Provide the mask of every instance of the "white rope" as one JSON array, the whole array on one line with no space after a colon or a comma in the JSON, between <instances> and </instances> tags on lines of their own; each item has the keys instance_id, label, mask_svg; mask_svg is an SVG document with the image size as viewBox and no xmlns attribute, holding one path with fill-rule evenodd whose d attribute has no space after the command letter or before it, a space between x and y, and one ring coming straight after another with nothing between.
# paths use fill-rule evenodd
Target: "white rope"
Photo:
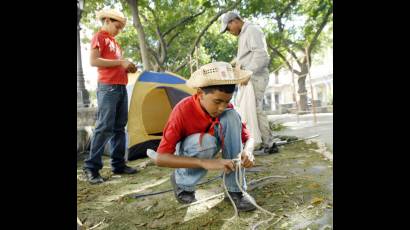
<instances>
[{"instance_id":1,"label":"white rope","mask_svg":"<svg viewBox=\"0 0 410 230\"><path fill-rule=\"evenodd\" d=\"M269 219L261 221L251 227L252 230L254 230L260 225L266 222L268 222L272 220L276 214L268 211L259 206L252 198L247 192L242 189L243 181L241 162L241 160L239 159L233 159L233 160L235 167L235 181L243 195L244 196L256 207L263 212L272 216ZM225 177L226 173L224 171L223 178L223 186L224 184L225 191L229 198L233 206L235 211L234 215L230 218L226 220L231 221L238 217L238 211L236 206L232 198L229 193L225 184Z\"/></svg>"}]
</instances>

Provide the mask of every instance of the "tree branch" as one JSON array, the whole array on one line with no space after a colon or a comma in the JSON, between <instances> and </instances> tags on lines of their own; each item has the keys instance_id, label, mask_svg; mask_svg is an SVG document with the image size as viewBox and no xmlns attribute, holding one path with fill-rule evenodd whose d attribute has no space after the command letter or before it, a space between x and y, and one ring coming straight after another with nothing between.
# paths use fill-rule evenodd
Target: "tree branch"
<instances>
[{"instance_id":1,"label":"tree branch","mask_svg":"<svg viewBox=\"0 0 410 230\"><path fill-rule=\"evenodd\" d=\"M176 33L170 38L170 39L167 43L167 49L169 47L172 42L181 32L180 31Z\"/></svg>"},{"instance_id":2,"label":"tree branch","mask_svg":"<svg viewBox=\"0 0 410 230\"><path fill-rule=\"evenodd\" d=\"M234 8L239 4L241 0L238 0L230 6L222 10L211 19L209 23L208 23L197 37L193 45L189 54L190 55L192 56L195 50L195 48L198 44L200 41L200 40L205 33L209 28L221 15ZM188 61L187 57L186 57L184 62L173 71L176 72L177 72L186 65Z\"/></svg>"},{"instance_id":3,"label":"tree branch","mask_svg":"<svg viewBox=\"0 0 410 230\"><path fill-rule=\"evenodd\" d=\"M164 32L163 35L164 37L168 34L173 30L179 26L180 26L186 23L203 14L206 10L206 8L203 9L203 10L196 14L188 16L184 18L183 18L174 25Z\"/></svg>"},{"instance_id":4,"label":"tree branch","mask_svg":"<svg viewBox=\"0 0 410 230\"><path fill-rule=\"evenodd\" d=\"M289 69L290 70L299 75L301 74L301 72L292 68L292 66L286 58L278 49L274 47L270 44L268 44L268 47L273 51L285 62Z\"/></svg>"},{"instance_id":5,"label":"tree branch","mask_svg":"<svg viewBox=\"0 0 410 230\"><path fill-rule=\"evenodd\" d=\"M289 46L285 46L285 48L292 56L296 61L300 68L301 66L302 68L302 64L299 60L299 59L294 51L289 48ZM302 49L302 53L304 51L303 47Z\"/></svg>"},{"instance_id":6,"label":"tree branch","mask_svg":"<svg viewBox=\"0 0 410 230\"><path fill-rule=\"evenodd\" d=\"M283 33L284 26L282 22L282 19L285 13L287 13L290 9L296 2L298 0L292 0L291 2L287 4L281 13L279 13L279 15L275 17L271 17L276 20L278 24L279 32Z\"/></svg>"},{"instance_id":7,"label":"tree branch","mask_svg":"<svg viewBox=\"0 0 410 230\"><path fill-rule=\"evenodd\" d=\"M158 36L159 40L159 44L157 50L157 54L155 55L155 59L158 63L159 66L161 66L164 62L167 55L167 47L163 34L162 35L159 27L158 20L156 13L150 6L147 6L147 8L152 14L155 20L155 24L156 34ZM155 52L152 50L151 48L151 52Z\"/></svg>"},{"instance_id":8,"label":"tree branch","mask_svg":"<svg viewBox=\"0 0 410 230\"><path fill-rule=\"evenodd\" d=\"M309 57L310 57L312 50L316 44L318 40L318 38L320 34L328 22L330 15L331 15L333 10L333 6L331 4L331 6L326 13L323 20L319 26L319 27L312 39L309 45L308 46L308 53Z\"/></svg>"},{"instance_id":9,"label":"tree branch","mask_svg":"<svg viewBox=\"0 0 410 230\"><path fill-rule=\"evenodd\" d=\"M291 7L295 4L297 0L293 0L289 3L287 4L289 5L286 5L283 11L279 14L279 18L282 18L286 12L290 10Z\"/></svg>"}]
</instances>

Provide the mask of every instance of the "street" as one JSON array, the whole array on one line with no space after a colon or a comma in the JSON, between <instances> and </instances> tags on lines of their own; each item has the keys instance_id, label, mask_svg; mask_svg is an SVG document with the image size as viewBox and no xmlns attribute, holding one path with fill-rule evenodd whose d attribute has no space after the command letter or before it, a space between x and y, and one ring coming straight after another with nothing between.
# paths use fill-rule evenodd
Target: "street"
<instances>
[{"instance_id":1,"label":"street","mask_svg":"<svg viewBox=\"0 0 410 230\"><path fill-rule=\"evenodd\" d=\"M333 113L321 113L316 115L317 121L314 125L314 119L313 114L299 115L299 123L296 114L269 115L268 116L269 121L276 121L283 124L287 128L284 130L279 132L275 132L274 135L289 135L304 138L319 134L320 136L315 138L325 143L329 150L333 151Z\"/></svg>"}]
</instances>

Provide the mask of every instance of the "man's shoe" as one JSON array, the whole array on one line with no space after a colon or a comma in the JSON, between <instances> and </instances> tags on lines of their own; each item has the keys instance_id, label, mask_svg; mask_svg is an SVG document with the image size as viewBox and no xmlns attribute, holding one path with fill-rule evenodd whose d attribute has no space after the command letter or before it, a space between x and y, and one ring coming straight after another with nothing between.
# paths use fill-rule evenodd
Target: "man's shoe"
<instances>
[{"instance_id":1,"label":"man's shoe","mask_svg":"<svg viewBox=\"0 0 410 230\"><path fill-rule=\"evenodd\" d=\"M173 171L171 175L171 176L170 180L173 187L175 197L179 203L186 204L188 204L197 201L195 197L195 191L191 192L190 191L186 191L178 187L176 183L175 176L175 171Z\"/></svg>"},{"instance_id":2,"label":"man's shoe","mask_svg":"<svg viewBox=\"0 0 410 230\"><path fill-rule=\"evenodd\" d=\"M246 212L247 211L251 211L256 209L256 206L253 205L252 202L255 203L255 201L253 197L249 196L250 197L244 196L243 196L242 192L229 192L229 194L234 202L238 210L238 211L242 211ZM228 196L225 196L225 201L230 201Z\"/></svg>"},{"instance_id":3,"label":"man's shoe","mask_svg":"<svg viewBox=\"0 0 410 230\"><path fill-rule=\"evenodd\" d=\"M265 147L264 149L264 153L267 154L272 154L277 153L279 152L279 148L277 146L275 142L274 141L271 147Z\"/></svg>"},{"instance_id":4,"label":"man's shoe","mask_svg":"<svg viewBox=\"0 0 410 230\"><path fill-rule=\"evenodd\" d=\"M100 175L98 171L93 171L89 169L85 169L82 171L84 171L87 181L91 184L96 184L103 183L104 181L102 177Z\"/></svg>"},{"instance_id":5,"label":"man's shoe","mask_svg":"<svg viewBox=\"0 0 410 230\"><path fill-rule=\"evenodd\" d=\"M123 168L118 168L113 170L112 172L115 174L133 174L137 173L137 170L128 166L124 166Z\"/></svg>"}]
</instances>

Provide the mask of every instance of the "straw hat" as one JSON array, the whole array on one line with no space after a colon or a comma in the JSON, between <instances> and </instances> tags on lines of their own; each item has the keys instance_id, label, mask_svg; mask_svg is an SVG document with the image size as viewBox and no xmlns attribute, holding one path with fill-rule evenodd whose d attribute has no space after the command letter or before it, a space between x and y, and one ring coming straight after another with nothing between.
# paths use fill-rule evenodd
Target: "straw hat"
<instances>
[{"instance_id":1,"label":"straw hat","mask_svg":"<svg viewBox=\"0 0 410 230\"><path fill-rule=\"evenodd\" d=\"M193 88L197 88L215 85L238 84L244 82L248 80L252 74L252 71L242 70L239 65L234 69L229 63L225 62L212 62L214 63L207 64L201 67L192 74L190 78L186 83L189 87Z\"/></svg>"},{"instance_id":2,"label":"straw hat","mask_svg":"<svg viewBox=\"0 0 410 230\"><path fill-rule=\"evenodd\" d=\"M100 20L104 18L110 18L119 21L125 25L126 23L126 19L123 13L113 9L105 9L105 10L98 11L96 15L98 20Z\"/></svg>"}]
</instances>

